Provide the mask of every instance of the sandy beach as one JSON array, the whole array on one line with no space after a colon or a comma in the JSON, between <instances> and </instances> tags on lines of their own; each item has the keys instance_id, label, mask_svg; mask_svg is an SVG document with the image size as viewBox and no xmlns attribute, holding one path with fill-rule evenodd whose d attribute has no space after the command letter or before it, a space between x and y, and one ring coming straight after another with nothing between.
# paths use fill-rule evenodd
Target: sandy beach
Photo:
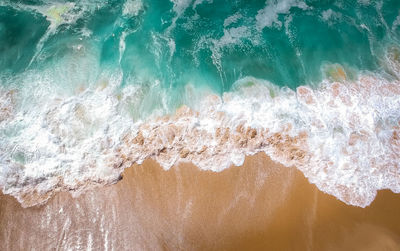
<instances>
[{"instance_id":1,"label":"sandy beach","mask_svg":"<svg viewBox=\"0 0 400 251\"><path fill-rule=\"evenodd\" d=\"M203 0L83 0L0 0L0 251L51 250L150 250L204 250L363 251L400 250L400 0L371 1L365 0L307 1L303 0L221 1Z\"/></svg>"},{"instance_id":2,"label":"sandy beach","mask_svg":"<svg viewBox=\"0 0 400 251\"><path fill-rule=\"evenodd\" d=\"M190 164L183 164L166 171L152 160L147 160L143 165L131 167L124 172L122 180L116 184L89 191L74 199L69 193L59 193L44 205L24 209L13 197L1 195L0 208L0 250L220 250L400 250L400 197L389 191L380 191L375 201L367 209L349 206L329 195L322 193L303 176L297 169L280 166L261 153L247 158L243 166L230 168L219 173L208 171L202 171Z\"/></svg>"}]
</instances>

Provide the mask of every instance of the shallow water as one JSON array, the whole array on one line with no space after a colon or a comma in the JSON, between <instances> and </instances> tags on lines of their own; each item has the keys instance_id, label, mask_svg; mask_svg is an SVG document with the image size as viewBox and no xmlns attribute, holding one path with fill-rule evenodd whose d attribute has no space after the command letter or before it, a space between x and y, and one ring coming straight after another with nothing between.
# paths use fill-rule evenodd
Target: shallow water
<instances>
[{"instance_id":1,"label":"shallow water","mask_svg":"<svg viewBox=\"0 0 400 251\"><path fill-rule=\"evenodd\" d=\"M275 164L261 154L246 159L244 166L230 168L218 173L203 171L192 165L181 165L165 171L153 161L147 161L141 166L135 166L125 170L123 179L117 184L89 191L76 198L72 198L69 193L58 193L45 205L38 207L24 208L11 196L0 196L0 250L7 250L156 250L391 250L400 250L400 220L398 216L400 201L397 194L387 191L380 191L375 201L368 208L360 208L347 205L320 191L308 182L298 170Z\"/></svg>"}]
</instances>

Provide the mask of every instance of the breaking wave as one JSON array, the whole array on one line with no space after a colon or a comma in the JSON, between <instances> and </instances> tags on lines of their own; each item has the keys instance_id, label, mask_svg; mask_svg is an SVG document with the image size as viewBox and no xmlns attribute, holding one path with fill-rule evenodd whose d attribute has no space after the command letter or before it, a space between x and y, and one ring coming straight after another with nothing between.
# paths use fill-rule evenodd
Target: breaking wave
<instances>
[{"instance_id":1,"label":"breaking wave","mask_svg":"<svg viewBox=\"0 0 400 251\"><path fill-rule=\"evenodd\" d=\"M149 119L133 122L124 109L139 93L130 85L118 93L112 83L84 90L80 93L67 97L57 96L47 97L45 103L22 111L16 108L18 92L1 90L1 133L9 135L1 138L1 155L0 181L3 191L18 198L23 205L28 206L45 202L55 191L66 190L78 193L87 187L116 182L125 168L149 158L155 159L165 170L180 162L192 162L203 170L220 171L232 165L241 165L246 155L264 152L274 160L289 167L294 166L303 172L305 176L321 190L349 204L365 207L373 201L377 190L390 189L396 193L400 192L400 81L390 80L368 73L360 74L356 80L346 80L343 69L335 64L333 77L342 81L326 80L317 87L299 86L296 91L275 86L264 80L247 77L236 82L231 92L224 93L222 97L204 91L200 96L191 86L185 87L188 100L195 98L199 101L191 107L183 106L171 115L155 116Z\"/></svg>"}]
</instances>

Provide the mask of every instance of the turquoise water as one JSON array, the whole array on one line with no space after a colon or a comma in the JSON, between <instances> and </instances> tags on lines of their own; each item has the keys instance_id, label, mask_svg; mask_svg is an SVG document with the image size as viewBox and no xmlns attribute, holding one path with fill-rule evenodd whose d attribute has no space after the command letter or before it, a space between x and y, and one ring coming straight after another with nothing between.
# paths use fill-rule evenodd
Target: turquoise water
<instances>
[{"instance_id":1,"label":"turquoise water","mask_svg":"<svg viewBox=\"0 0 400 251\"><path fill-rule=\"evenodd\" d=\"M277 1L202 1L178 0L170 2L165 0L155 1L123 0L115 1L4 1L0 6L0 75L16 75L32 70L57 68L57 76L72 73L62 69L62 64L68 65L75 64L77 68L75 74L80 75L76 82L94 81L103 72L120 72L124 75L120 85L153 83L156 79L173 96L178 96L183 86L190 83L196 86L207 86L217 93L229 91L233 83L242 77L249 76L267 80L277 85L293 88L306 84L310 85L320 82L324 77L322 65L337 63L347 68L358 70L376 70L380 68L380 60L388 44L397 43L400 35L399 17L400 1L299 1L295 0ZM91 66L75 58L77 46L82 46L96 58ZM77 85L68 78L62 85Z\"/></svg>"},{"instance_id":2,"label":"turquoise water","mask_svg":"<svg viewBox=\"0 0 400 251\"><path fill-rule=\"evenodd\" d=\"M166 169L182 161L191 161L201 169L220 171L233 165L241 165L247 155L263 152L282 164L296 167L320 189L351 205L365 206L372 202L378 190L385 189L400 192L399 146L400 100L400 0L378 1L361 0L315 1L287 0L278 1L178 0L89 0L77 1L0 0L0 188L6 193L33 204L47 200L53 191L80 191L88 187L116 182L125 168L149 158L155 159ZM29 193L42 194L42 198L29 200Z\"/></svg>"}]
</instances>

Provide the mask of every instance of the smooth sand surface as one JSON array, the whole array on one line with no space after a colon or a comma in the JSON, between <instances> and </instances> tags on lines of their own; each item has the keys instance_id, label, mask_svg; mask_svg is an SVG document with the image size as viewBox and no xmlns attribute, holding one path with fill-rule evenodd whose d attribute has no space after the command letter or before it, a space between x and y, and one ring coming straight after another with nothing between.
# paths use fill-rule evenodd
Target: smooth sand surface
<instances>
[{"instance_id":1,"label":"smooth sand surface","mask_svg":"<svg viewBox=\"0 0 400 251\"><path fill-rule=\"evenodd\" d=\"M148 160L142 165L125 170L122 181L117 184L89 191L74 199L69 193L59 193L43 206L23 209L15 199L9 196L0 195L0 250L182 250L400 250L400 195L387 191L381 191L372 205L364 209L346 205L329 195L322 193L313 185L295 168L287 168L273 162L262 153L247 158L244 165L240 167L232 167L219 173L201 170L190 164L183 164L164 172L155 161Z\"/></svg>"}]
</instances>

